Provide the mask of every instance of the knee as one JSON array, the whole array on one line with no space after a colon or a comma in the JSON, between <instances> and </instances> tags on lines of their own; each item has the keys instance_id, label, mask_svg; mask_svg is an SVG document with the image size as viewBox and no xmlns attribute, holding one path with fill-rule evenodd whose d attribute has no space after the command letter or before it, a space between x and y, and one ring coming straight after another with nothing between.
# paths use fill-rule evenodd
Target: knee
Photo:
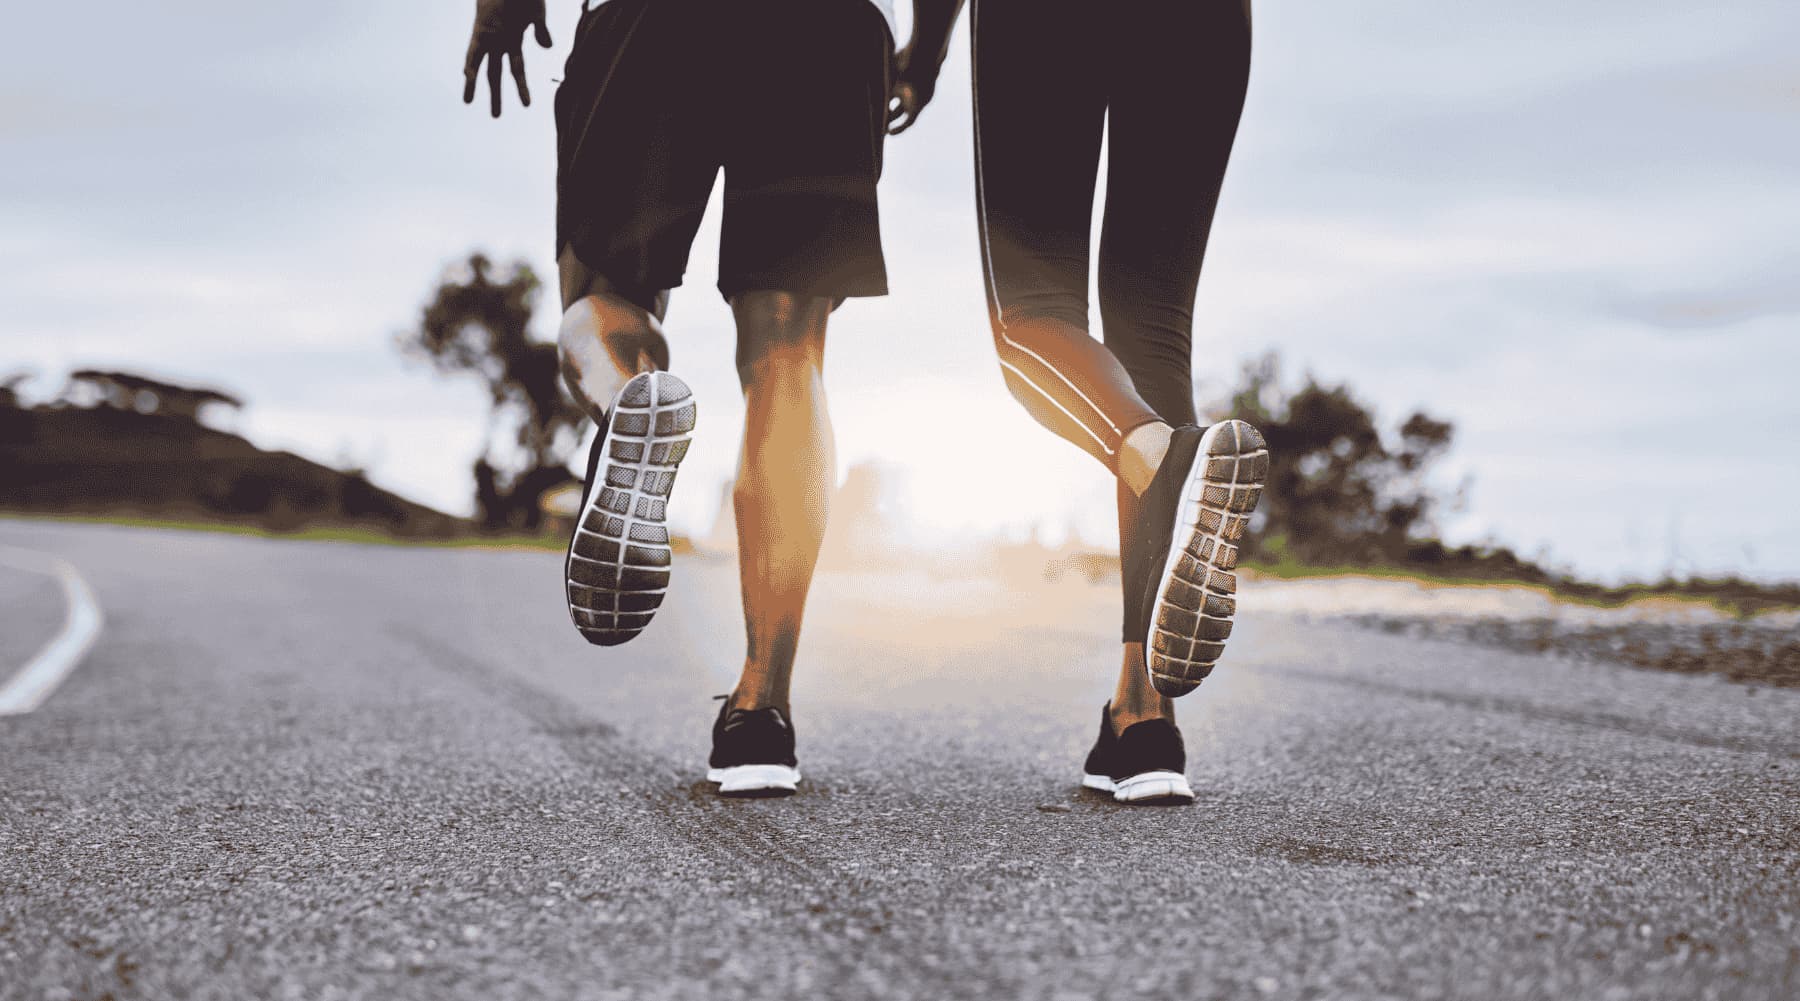
<instances>
[{"instance_id":1,"label":"knee","mask_svg":"<svg viewBox=\"0 0 1800 1001\"><path fill-rule=\"evenodd\" d=\"M749 324L772 330L788 330L800 328L821 298L819 297L777 290L753 290L740 293L732 298L731 304L739 324Z\"/></svg>"},{"instance_id":2,"label":"knee","mask_svg":"<svg viewBox=\"0 0 1800 1001\"><path fill-rule=\"evenodd\" d=\"M744 386L795 374L808 374L822 367L825 328L833 303L829 298L778 291L754 291L740 294L731 301L738 328L737 370Z\"/></svg>"},{"instance_id":3,"label":"knee","mask_svg":"<svg viewBox=\"0 0 1800 1001\"><path fill-rule=\"evenodd\" d=\"M1073 300L1059 295L1024 298L990 314L996 341L1004 347L1007 341L1022 343L1046 339L1053 341L1090 337L1086 300Z\"/></svg>"},{"instance_id":4,"label":"knee","mask_svg":"<svg viewBox=\"0 0 1800 1001\"><path fill-rule=\"evenodd\" d=\"M1011 393L1023 403L1041 394L1028 388L1030 376L1023 374L1050 365L1046 358L1066 356L1069 344L1090 340L1084 314L1073 316L1063 309L1031 309L1017 310L1008 306L1003 319L994 313L994 344L1003 377Z\"/></svg>"}]
</instances>

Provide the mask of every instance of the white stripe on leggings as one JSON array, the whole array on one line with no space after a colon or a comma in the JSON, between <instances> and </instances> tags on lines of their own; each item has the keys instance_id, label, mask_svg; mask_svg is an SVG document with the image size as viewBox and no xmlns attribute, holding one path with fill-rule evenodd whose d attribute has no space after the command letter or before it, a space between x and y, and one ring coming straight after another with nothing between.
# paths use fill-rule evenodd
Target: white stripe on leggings
<instances>
[{"instance_id":1,"label":"white stripe on leggings","mask_svg":"<svg viewBox=\"0 0 1800 1001\"><path fill-rule=\"evenodd\" d=\"M978 59L971 59L971 89L973 110L975 166L979 176L978 191L978 210L981 216L981 232L984 273L995 309L999 334L1004 344L1034 359L1071 389L1107 426L1116 438L1120 429L1073 381L1048 360L1009 336L1004 316L1004 309L994 275L993 258L989 236L989 222L985 194L986 180L983 168L978 81ZM1002 367L1012 371L1086 432L1109 457L1117 453L1101 435L1017 367L1001 357ZM970 25L972 50L978 50L979 0L971 0Z\"/></svg>"}]
</instances>

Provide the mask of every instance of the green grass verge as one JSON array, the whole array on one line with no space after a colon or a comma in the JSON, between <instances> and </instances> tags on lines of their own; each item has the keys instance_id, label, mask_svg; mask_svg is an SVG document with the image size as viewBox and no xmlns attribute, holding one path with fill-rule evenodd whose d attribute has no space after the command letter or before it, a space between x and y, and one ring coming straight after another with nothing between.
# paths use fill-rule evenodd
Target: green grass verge
<instances>
[{"instance_id":1,"label":"green grass verge","mask_svg":"<svg viewBox=\"0 0 1800 1001\"><path fill-rule=\"evenodd\" d=\"M1559 601L1611 609L1638 601L1655 599L1689 601L1709 605L1742 619L1764 612L1800 608L1800 584L1764 585L1734 579L1675 581L1609 587L1575 580L1536 581L1513 578L1452 576L1392 565L1352 566L1315 566L1284 560L1272 562L1246 562L1242 568L1259 575L1284 580L1361 577L1411 581L1435 587L1505 586L1535 590ZM568 540L560 535L469 535L441 538L396 536L376 528L356 525L315 525L284 532L253 524L188 519L89 514L52 515L0 511L3 520L105 524L301 541L320 541L388 546L562 552ZM678 540L677 549L687 548Z\"/></svg>"},{"instance_id":2,"label":"green grass verge","mask_svg":"<svg viewBox=\"0 0 1800 1001\"><path fill-rule=\"evenodd\" d=\"M495 535L473 534L441 538L400 536L372 527L356 525L313 525L285 531L254 524L189 519L89 514L48 514L0 512L0 520L100 524L300 541L317 541L407 547L561 551L568 541L560 536L515 534Z\"/></svg>"},{"instance_id":3,"label":"green grass verge","mask_svg":"<svg viewBox=\"0 0 1800 1001\"><path fill-rule=\"evenodd\" d=\"M1458 576L1435 574L1413 568L1384 565L1362 566L1315 566L1285 560L1276 562L1245 562L1243 568L1259 575L1284 580L1361 577L1413 581L1427 586L1450 587L1497 586L1534 590L1563 602L1603 608L1615 608L1643 600L1673 600L1706 604L1741 619L1765 612L1800 608L1800 584L1764 585L1732 578L1677 580L1609 586L1574 580L1527 580L1518 578Z\"/></svg>"}]
</instances>

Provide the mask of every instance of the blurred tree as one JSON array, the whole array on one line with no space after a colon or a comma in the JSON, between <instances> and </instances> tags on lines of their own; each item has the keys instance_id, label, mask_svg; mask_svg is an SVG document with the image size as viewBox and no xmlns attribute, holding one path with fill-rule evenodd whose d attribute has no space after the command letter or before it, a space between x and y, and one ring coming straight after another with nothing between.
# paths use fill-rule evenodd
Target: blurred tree
<instances>
[{"instance_id":1,"label":"blurred tree","mask_svg":"<svg viewBox=\"0 0 1800 1001\"><path fill-rule=\"evenodd\" d=\"M533 337L529 326L542 286L532 269L522 261L499 269L484 255L476 252L448 269L422 311L418 326L399 336L402 352L428 360L439 373L476 375L486 386L490 399L488 446L473 466L479 516L485 528L536 531L542 520L540 501L546 491L575 479L565 465L580 439L584 415L562 392L555 343ZM496 448L496 432L508 445Z\"/></svg>"},{"instance_id":2,"label":"blurred tree","mask_svg":"<svg viewBox=\"0 0 1800 1001\"><path fill-rule=\"evenodd\" d=\"M1397 436L1384 436L1373 413L1343 385L1322 385L1309 374L1299 389L1291 392L1282 386L1279 358L1272 353L1247 363L1224 411L1260 427L1273 454L1270 478L1256 516L1261 528L1246 538L1245 557L1267 561L1291 560L1318 565L1406 562L1417 543L1434 532L1433 514L1445 501L1427 479L1432 466L1447 450L1455 434L1452 424L1415 412L1400 425Z\"/></svg>"}]
</instances>

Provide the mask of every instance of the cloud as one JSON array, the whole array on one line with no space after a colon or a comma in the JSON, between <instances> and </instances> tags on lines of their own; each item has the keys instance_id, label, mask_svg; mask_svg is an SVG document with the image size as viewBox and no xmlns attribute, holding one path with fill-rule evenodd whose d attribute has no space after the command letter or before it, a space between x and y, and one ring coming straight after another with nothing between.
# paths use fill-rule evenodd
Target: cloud
<instances>
[{"instance_id":1,"label":"cloud","mask_svg":"<svg viewBox=\"0 0 1800 1001\"><path fill-rule=\"evenodd\" d=\"M1800 489L1765 442L1800 438L1800 408L1781 380L1800 364L1800 345L1785 328L1799 303L1781 269L1800 224L1800 130L1784 127L1797 93L1788 45L1800 23L1792 4L1759 0L1712 8L1605 0L1476 6L1382 0L1358 5L1267 5L1259 10L1250 97L1201 289L1195 365L1204 385L1222 389L1242 358L1278 347L1296 370L1347 382L1390 419L1421 406L1459 425L1457 460L1475 473L1475 491L1459 530L1493 532L1529 551L1541 541L1593 573L1644 565L1617 530L1620 511L1644 510L1640 539L1657 536L1666 507L1680 507L1691 547L1715 555L1757 551L1759 572L1800 574L1800 536L1787 523ZM459 102L467 12L417 0L385 4L323 0L311 5L123 5L75 60L44 46L17 50L0 78L0 218L0 366L121 365L232 385L251 400L245 426L256 439L332 462L350 455L399 492L466 511L468 466L484 433L479 391L405 367L392 347L446 261L478 246L552 274L553 133L548 107L578 12L574 3L552 5L555 54L529 54L536 108L495 121ZM890 145L882 190L893 299L847 305L833 321L828 376L844 459L903 462L920 517L945 531L1007 516L1057 532L1072 518L1090 540L1111 538L1110 488L1097 464L1034 426L1004 395L991 349L975 242L965 33L919 126ZM737 455L731 316L713 292L716 205L669 316L676 362L703 400L703 425L676 496L677 518L706 525ZM67 12L28 4L9 23L20 37L55 37ZM980 422L1007 468L941 444L971 421ZM946 485L999 498L989 511L942 504ZM1716 433L1707 416L1723 412L1749 431ZM1709 456L1706 476L1677 475L1694 454Z\"/></svg>"},{"instance_id":2,"label":"cloud","mask_svg":"<svg viewBox=\"0 0 1800 1001\"><path fill-rule=\"evenodd\" d=\"M1665 329L1682 331L1732 329L1752 320L1768 317L1791 316L1800 312L1800 288L1795 288L1791 282L1770 282L1734 289L1700 291L1622 303L1619 308L1620 314L1631 319Z\"/></svg>"}]
</instances>

